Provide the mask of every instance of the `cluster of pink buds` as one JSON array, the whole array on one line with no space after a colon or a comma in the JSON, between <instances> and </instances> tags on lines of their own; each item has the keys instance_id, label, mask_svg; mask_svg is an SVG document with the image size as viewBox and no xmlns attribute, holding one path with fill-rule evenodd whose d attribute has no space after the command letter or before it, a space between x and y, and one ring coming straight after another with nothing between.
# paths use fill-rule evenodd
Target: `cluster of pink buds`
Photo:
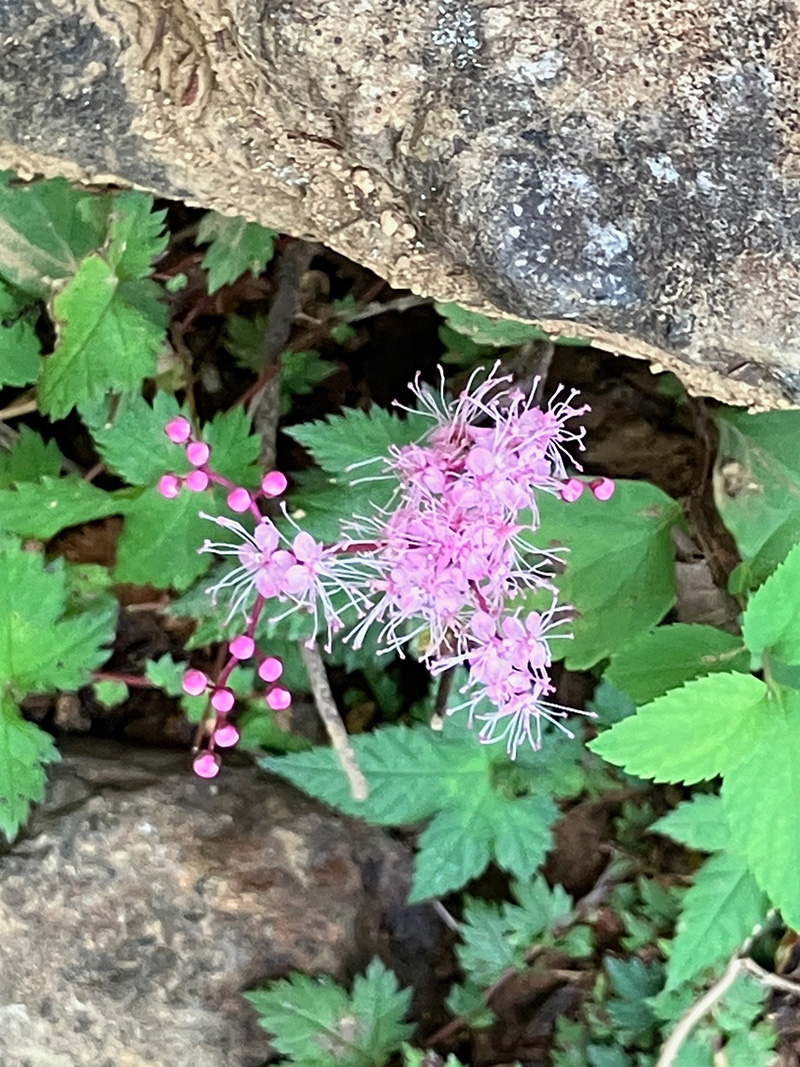
<instances>
[{"instance_id":1,"label":"cluster of pink buds","mask_svg":"<svg viewBox=\"0 0 800 1067\"><path fill-rule=\"evenodd\" d=\"M480 724L479 739L486 743L503 741L512 759L523 742L540 748L544 720L571 735L561 721L569 710L551 702L551 640L572 636L561 631L570 609L557 603L551 572L559 554L538 548L533 540L540 523L536 498L541 491L574 503L587 487L599 502L611 498L615 484L605 477L587 482L567 475L568 447L582 449L583 429L567 425L589 411L558 391L545 409L535 402L536 382L530 394L509 386L510 378L497 376L498 364L481 382L477 371L454 401L445 397L444 381L437 392L417 381L411 387L418 402L417 411L432 423L416 444L391 448L376 479L393 478L397 487L388 507L344 524L340 542L326 546L298 528L284 511L284 519L295 528L291 537L262 513L256 496L223 480L210 466L209 446L194 440L187 420L175 419L166 426L170 439L185 446L194 472L226 488L229 510L252 515L254 527L227 516L206 516L234 536L234 541L206 542L202 549L238 561L208 593L215 599L223 592L230 597L229 619L241 611L248 622L246 633L235 640L251 655L257 621L267 600L287 607L272 622L300 608L313 617L311 645L322 628L330 635L350 626L345 638L357 648L375 625L382 649L400 651L414 637L432 675L464 663L469 672L459 708ZM211 705L218 714L207 752L194 764L198 773L210 777L218 768L216 732L229 726L215 697L226 688L228 665L211 691ZM269 498L286 488L286 478L274 471L262 481L261 493ZM180 490L180 478L167 474L160 488L166 497ZM277 687L266 694L269 707L279 708L287 692ZM271 684L270 662L265 658L258 673ZM544 594L548 607L534 609Z\"/></svg>"},{"instance_id":2,"label":"cluster of pink buds","mask_svg":"<svg viewBox=\"0 0 800 1067\"><path fill-rule=\"evenodd\" d=\"M203 745L194 758L193 769L202 778L213 778L218 774L221 763L218 749L232 748L240 739L239 731L229 718L237 699L227 683L236 665L258 657L258 676L267 686L265 698L267 706L276 711L289 708L292 700L291 692L277 684L283 672L283 664L279 658L263 655L256 645L255 634L265 598L259 597L249 614L247 630L229 642L227 659L214 682L202 670L190 669L185 672L182 685L185 694L192 696L209 695L209 710L203 735ZM165 498L172 499L185 487L190 491L203 492L212 484L220 485L227 493L227 506L235 513L251 512L259 522L263 517L258 504L259 497L273 498L283 493L288 485L285 475L276 470L264 475L258 495L236 485L215 471L210 464L211 450L208 444L195 438L191 424L184 417L175 417L166 424L165 432L173 443L185 446L187 459L194 469L186 477L168 473L160 479L158 489Z\"/></svg>"}]
</instances>

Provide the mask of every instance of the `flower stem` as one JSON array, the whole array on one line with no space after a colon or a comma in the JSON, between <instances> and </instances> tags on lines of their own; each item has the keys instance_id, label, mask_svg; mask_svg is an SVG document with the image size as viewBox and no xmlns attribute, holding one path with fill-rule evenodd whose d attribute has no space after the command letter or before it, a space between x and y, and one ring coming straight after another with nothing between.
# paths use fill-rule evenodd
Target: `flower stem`
<instances>
[{"instance_id":1,"label":"flower stem","mask_svg":"<svg viewBox=\"0 0 800 1067\"><path fill-rule=\"evenodd\" d=\"M299 641L299 648L308 673L318 713L328 734L332 745L350 785L352 796L359 801L365 801L369 795L369 786L359 766L347 733L334 701L330 688L324 663L317 647L308 648L304 641Z\"/></svg>"}]
</instances>

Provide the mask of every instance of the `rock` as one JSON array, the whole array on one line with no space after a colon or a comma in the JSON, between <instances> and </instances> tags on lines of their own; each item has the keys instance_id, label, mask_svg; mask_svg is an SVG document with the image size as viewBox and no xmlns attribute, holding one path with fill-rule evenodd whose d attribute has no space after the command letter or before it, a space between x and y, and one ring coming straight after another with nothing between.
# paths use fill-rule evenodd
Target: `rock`
<instances>
[{"instance_id":1,"label":"rock","mask_svg":"<svg viewBox=\"0 0 800 1067\"><path fill-rule=\"evenodd\" d=\"M678 5L671 0L503 0L362 0L177 0L169 4L132 4L121 0L15 0L0 6L0 163L26 175L63 173L72 178L138 184L161 194L254 219L296 236L311 235L403 288L539 321L550 331L588 337L598 347L644 357L681 375L691 388L733 402L778 406L800 401L800 163L797 10L782 0L730 0ZM6 234L0 252L14 255Z\"/></svg>"},{"instance_id":2,"label":"rock","mask_svg":"<svg viewBox=\"0 0 800 1067\"><path fill-rule=\"evenodd\" d=\"M54 773L46 804L37 812L25 837L0 858L0 1059L3 1067L257 1067L268 1057L269 1043L241 992L295 969L349 979L381 948L389 948L388 930L418 913L416 956L426 954L422 941L434 934L427 908L405 909L411 861L405 848L380 831L333 814L287 786L231 759L214 785L192 777L181 755L83 741L75 743Z\"/></svg>"}]
</instances>

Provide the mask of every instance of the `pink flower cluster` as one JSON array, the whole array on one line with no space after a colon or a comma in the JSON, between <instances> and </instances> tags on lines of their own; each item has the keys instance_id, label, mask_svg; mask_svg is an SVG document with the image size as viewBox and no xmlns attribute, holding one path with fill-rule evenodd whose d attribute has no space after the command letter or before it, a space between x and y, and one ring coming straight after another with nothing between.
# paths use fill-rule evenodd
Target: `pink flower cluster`
<instances>
[{"instance_id":1,"label":"pink flower cluster","mask_svg":"<svg viewBox=\"0 0 800 1067\"><path fill-rule=\"evenodd\" d=\"M554 632L568 619L568 609L558 605L552 579L554 553L535 547L534 536L539 524L538 493L545 492L572 503L588 488L599 501L610 499L615 485L605 477L588 482L567 475L568 447L582 448L583 429L568 426L589 409L574 404L575 394L556 395L545 410L535 404L535 388L527 395L497 375L497 365L482 382L475 373L455 401L417 382L411 387L431 427L416 444L392 448L378 477L395 479L397 488L388 507L344 524L342 540L328 547L295 526L291 538L261 512L256 497L222 479L209 466L209 446L193 439L185 420L173 420L166 429L173 442L187 444L187 457L196 470L184 480L189 490L194 472L225 486L231 511L252 513L254 529L224 515L212 519L235 537L233 541L207 542L202 550L235 557L237 564L209 592L216 599L223 592L230 597L229 619L241 611L249 621L246 634L236 641L251 640L267 598L286 605L285 615L299 608L312 614L315 635L324 628L329 636L350 625L346 639L358 647L375 625L384 650L401 650L413 638L433 675L463 663L469 670L460 706L478 726L481 742L503 741L513 759L523 742L539 749L543 720L569 733L561 721L569 710L550 702L551 640L570 635ZM218 770L213 734L197 773ZM283 474L271 472L261 485L265 497L287 484ZM228 677L224 669L210 696L218 716L228 714L216 699ZM166 497L182 487L178 476L166 475L160 487ZM215 731L228 729L227 720L217 720Z\"/></svg>"}]
</instances>

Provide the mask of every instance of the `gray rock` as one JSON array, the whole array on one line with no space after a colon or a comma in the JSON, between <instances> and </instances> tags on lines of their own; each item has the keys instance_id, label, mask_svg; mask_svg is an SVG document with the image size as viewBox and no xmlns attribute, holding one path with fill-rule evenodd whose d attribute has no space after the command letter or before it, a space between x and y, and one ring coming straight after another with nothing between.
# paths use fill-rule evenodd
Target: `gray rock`
<instances>
[{"instance_id":1,"label":"gray rock","mask_svg":"<svg viewBox=\"0 0 800 1067\"><path fill-rule=\"evenodd\" d=\"M88 0L18 0L0 5L0 163L20 170L136 183L170 196L259 220L291 234L316 237L404 288L541 322L552 331L588 336L598 347L644 357L678 371L694 391L766 406L800 401L800 109L796 74L800 57L797 9L785 0L721 0L679 5L667 0L405 0L176 0L168 5Z\"/></svg>"},{"instance_id":2,"label":"gray rock","mask_svg":"<svg viewBox=\"0 0 800 1067\"><path fill-rule=\"evenodd\" d=\"M382 832L334 815L287 786L248 767L228 765L215 784L199 781L187 771L185 760L174 754L81 742L54 772L46 804L35 816L25 837L0 858L0 1061L4 1067L254 1067L267 1057L270 1045L241 992L294 969L349 978L388 940L385 930L409 912L403 908L411 864L406 850Z\"/></svg>"}]
</instances>

